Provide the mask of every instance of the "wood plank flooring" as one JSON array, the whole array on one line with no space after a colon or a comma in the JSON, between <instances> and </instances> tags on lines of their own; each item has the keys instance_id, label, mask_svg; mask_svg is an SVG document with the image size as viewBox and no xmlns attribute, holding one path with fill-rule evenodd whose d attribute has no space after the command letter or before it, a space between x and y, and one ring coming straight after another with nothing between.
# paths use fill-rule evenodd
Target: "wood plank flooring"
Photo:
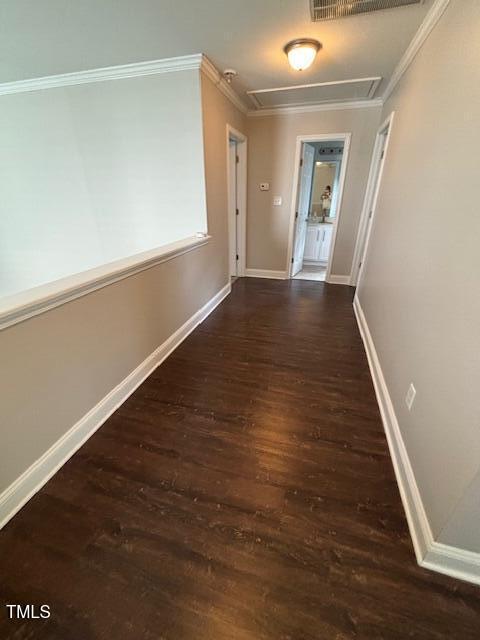
<instances>
[{"instance_id":1,"label":"wood plank flooring","mask_svg":"<svg viewBox=\"0 0 480 640\"><path fill-rule=\"evenodd\" d=\"M351 307L352 289L315 282L238 279L231 295L163 364L0 533L0 638L7 640L344 640L349 639L382 640L477 640L480 636L480 589L417 567L391 464L365 356ZM4 603L50 604L51 619L8 621Z\"/></svg>"}]
</instances>

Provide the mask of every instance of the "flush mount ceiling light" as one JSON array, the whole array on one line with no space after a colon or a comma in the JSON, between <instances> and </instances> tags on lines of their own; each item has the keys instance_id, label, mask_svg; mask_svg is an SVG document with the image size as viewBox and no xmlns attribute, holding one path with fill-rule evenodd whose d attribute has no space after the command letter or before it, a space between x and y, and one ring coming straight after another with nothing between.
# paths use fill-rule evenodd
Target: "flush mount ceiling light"
<instances>
[{"instance_id":1,"label":"flush mount ceiling light","mask_svg":"<svg viewBox=\"0 0 480 640\"><path fill-rule=\"evenodd\" d=\"M291 41L284 46L284 51L292 68L299 71L306 69L312 64L318 52L322 47L321 43L313 39L302 38Z\"/></svg>"}]
</instances>

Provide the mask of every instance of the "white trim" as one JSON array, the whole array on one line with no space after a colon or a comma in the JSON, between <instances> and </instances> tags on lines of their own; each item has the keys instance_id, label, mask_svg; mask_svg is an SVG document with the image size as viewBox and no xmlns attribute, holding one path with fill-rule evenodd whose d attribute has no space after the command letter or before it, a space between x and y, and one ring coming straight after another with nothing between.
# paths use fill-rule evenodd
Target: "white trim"
<instances>
[{"instance_id":1,"label":"white trim","mask_svg":"<svg viewBox=\"0 0 480 640\"><path fill-rule=\"evenodd\" d=\"M285 116L297 113L303 113L357 109L376 107L382 107L384 102L380 99L359 100L340 102L320 103L308 105L287 106L268 108L262 108L255 110L248 110L247 117Z\"/></svg>"},{"instance_id":2,"label":"white trim","mask_svg":"<svg viewBox=\"0 0 480 640\"><path fill-rule=\"evenodd\" d=\"M175 72L190 70L199 70L212 80L217 87L242 113L246 114L248 110L246 106L228 83L224 79L209 59L202 53L134 63L93 69L2 83L0 83L0 95L4 95L98 82Z\"/></svg>"},{"instance_id":3,"label":"white trim","mask_svg":"<svg viewBox=\"0 0 480 640\"><path fill-rule=\"evenodd\" d=\"M107 67L29 79L9 82L0 84L0 95L47 89L88 83L159 74L181 71L199 69L204 65L202 53L184 56Z\"/></svg>"},{"instance_id":4,"label":"white trim","mask_svg":"<svg viewBox=\"0 0 480 640\"><path fill-rule=\"evenodd\" d=\"M223 288L195 313L175 332L71 428L16 480L0 495L0 528L4 526L26 503L61 467L108 418L135 390L179 345L222 301L231 292L231 286L228 282Z\"/></svg>"},{"instance_id":5,"label":"white trim","mask_svg":"<svg viewBox=\"0 0 480 640\"><path fill-rule=\"evenodd\" d=\"M347 167L350 153L351 133L332 133L330 134L318 134L300 135L296 137L296 144L292 193L287 255L286 273L291 277L293 252L294 248L295 222L295 213L297 205L301 152L303 143L308 142L331 141L343 141L344 147L338 184L338 194L336 214L333 224L332 236L325 280L330 283L331 271L337 236L338 222L342 212L342 206Z\"/></svg>"},{"instance_id":6,"label":"white trim","mask_svg":"<svg viewBox=\"0 0 480 640\"><path fill-rule=\"evenodd\" d=\"M312 260L304 259L303 261L303 265L312 266L321 266L326 267L328 261L324 260Z\"/></svg>"},{"instance_id":7,"label":"white trim","mask_svg":"<svg viewBox=\"0 0 480 640\"><path fill-rule=\"evenodd\" d=\"M365 77L350 79L314 83L310 83L260 89L250 90L245 93L252 98L255 99L257 94L271 93L313 88L329 86L333 86L365 82L371 83L366 99L373 97L374 94L382 78L381 76L376 76L372 77Z\"/></svg>"},{"instance_id":8,"label":"white trim","mask_svg":"<svg viewBox=\"0 0 480 640\"><path fill-rule=\"evenodd\" d=\"M239 211L237 229L237 247L239 258L237 264L237 276L244 276L246 267L246 223L247 215L246 211L247 203L247 169L248 147L248 137L227 123L226 130L227 186L230 186L229 176L230 168L229 139L234 139L237 143L237 154L239 158L237 173L237 203ZM228 220L229 226L231 223L231 216L229 211ZM229 245L229 259L232 248ZM227 201L230 203L230 193Z\"/></svg>"},{"instance_id":9,"label":"white trim","mask_svg":"<svg viewBox=\"0 0 480 640\"><path fill-rule=\"evenodd\" d=\"M373 99L377 90L378 87L383 78L380 76L375 77L371 78L372 82L370 89L367 95L368 100L369 99Z\"/></svg>"},{"instance_id":10,"label":"white trim","mask_svg":"<svg viewBox=\"0 0 480 640\"><path fill-rule=\"evenodd\" d=\"M417 561L420 566L466 581L480 584L480 554L446 545L435 541L431 529L423 504L392 402L375 347L358 295L355 295L353 305L359 329L364 345L393 465L414 548Z\"/></svg>"},{"instance_id":11,"label":"white trim","mask_svg":"<svg viewBox=\"0 0 480 640\"><path fill-rule=\"evenodd\" d=\"M375 347L358 297L355 295L353 305L358 325L365 349L390 452L395 473L407 519L418 564L422 561L433 538L432 534L404 443Z\"/></svg>"},{"instance_id":12,"label":"white trim","mask_svg":"<svg viewBox=\"0 0 480 640\"><path fill-rule=\"evenodd\" d=\"M211 238L206 235L199 238L195 236L125 258L73 275L58 280L54 282L39 286L20 293L5 297L0 300L0 330L42 313L118 281L131 276L205 245Z\"/></svg>"},{"instance_id":13,"label":"white trim","mask_svg":"<svg viewBox=\"0 0 480 640\"><path fill-rule=\"evenodd\" d=\"M202 55L201 70L217 87L232 103L235 107L243 113L247 115L248 109L233 89L231 85L226 81L206 55Z\"/></svg>"},{"instance_id":14,"label":"white trim","mask_svg":"<svg viewBox=\"0 0 480 640\"><path fill-rule=\"evenodd\" d=\"M386 87L382 97L383 103L387 100L409 67L416 55L443 14L451 0L435 0L411 42L394 70L392 75Z\"/></svg>"},{"instance_id":15,"label":"white trim","mask_svg":"<svg viewBox=\"0 0 480 640\"><path fill-rule=\"evenodd\" d=\"M344 144L343 155L338 179L336 213L333 223L332 235L325 279L327 282L331 282L331 272L336 244L339 221L342 211L343 199L347 168L350 154L351 133L346 133L344 139Z\"/></svg>"},{"instance_id":16,"label":"white trim","mask_svg":"<svg viewBox=\"0 0 480 640\"><path fill-rule=\"evenodd\" d=\"M351 270L351 280L350 284L353 286L359 286L364 269L366 261L372 229L377 207L378 198L390 141L395 112L391 112L378 129L376 136L362 209L360 218ZM381 157L382 143L382 138L386 135L383 158ZM369 212L372 211L371 222L369 226ZM383 163L379 172L378 169L380 163Z\"/></svg>"},{"instance_id":17,"label":"white trim","mask_svg":"<svg viewBox=\"0 0 480 640\"><path fill-rule=\"evenodd\" d=\"M458 579L480 585L480 554L458 548L434 541L430 545L425 557L421 563L422 567L445 574Z\"/></svg>"},{"instance_id":18,"label":"white trim","mask_svg":"<svg viewBox=\"0 0 480 640\"><path fill-rule=\"evenodd\" d=\"M351 279L350 275L330 275L325 281L330 284L349 285L350 283L350 279Z\"/></svg>"},{"instance_id":19,"label":"white trim","mask_svg":"<svg viewBox=\"0 0 480 640\"><path fill-rule=\"evenodd\" d=\"M324 86L331 86L363 82L374 82L382 80L381 76L377 76L373 77L366 77L351 79L332 81L313 83L309 83L276 87L261 89L257 89L246 91L247 95L261 94L263 93L278 92L309 88L314 88Z\"/></svg>"},{"instance_id":20,"label":"white trim","mask_svg":"<svg viewBox=\"0 0 480 640\"><path fill-rule=\"evenodd\" d=\"M282 279L282 280L287 278L287 273L284 271L267 270L259 269L253 269L247 268L245 271L245 275L248 277L264 278L275 279Z\"/></svg>"}]
</instances>

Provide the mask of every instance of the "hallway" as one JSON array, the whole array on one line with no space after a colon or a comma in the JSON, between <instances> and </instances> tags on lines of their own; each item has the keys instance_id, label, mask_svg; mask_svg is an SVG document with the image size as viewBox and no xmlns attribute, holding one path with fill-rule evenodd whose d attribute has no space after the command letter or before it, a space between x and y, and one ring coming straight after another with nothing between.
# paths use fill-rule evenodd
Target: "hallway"
<instances>
[{"instance_id":1,"label":"hallway","mask_svg":"<svg viewBox=\"0 0 480 640\"><path fill-rule=\"evenodd\" d=\"M298 280L283 281L241 278L234 283L231 295L207 318L0 533L0 592L5 601L51 605L51 619L12 621L0 616L0 636L5 639L86 640L95 638L125 640L345 640L350 638L396 640L466 640L478 638L480 595L478 588L417 567L382 427L364 350L352 311L352 288Z\"/></svg>"}]
</instances>

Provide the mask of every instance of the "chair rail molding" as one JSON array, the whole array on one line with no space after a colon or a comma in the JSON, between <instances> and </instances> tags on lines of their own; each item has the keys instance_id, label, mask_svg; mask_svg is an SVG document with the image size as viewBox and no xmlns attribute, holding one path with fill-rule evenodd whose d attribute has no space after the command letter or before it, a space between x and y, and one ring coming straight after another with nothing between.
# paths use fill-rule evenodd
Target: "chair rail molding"
<instances>
[{"instance_id":1,"label":"chair rail molding","mask_svg":"<svg viewBox=\"0 0 480 640\"><path fill-rule=\"evenodd\" d=\"M150 250L78 273L4 298L0 300L0 330L44 312L118 281L131 276L196 249L208 243L211 238L207 234L204 238L192 237Z\"/></svg>"}]
</instances>

